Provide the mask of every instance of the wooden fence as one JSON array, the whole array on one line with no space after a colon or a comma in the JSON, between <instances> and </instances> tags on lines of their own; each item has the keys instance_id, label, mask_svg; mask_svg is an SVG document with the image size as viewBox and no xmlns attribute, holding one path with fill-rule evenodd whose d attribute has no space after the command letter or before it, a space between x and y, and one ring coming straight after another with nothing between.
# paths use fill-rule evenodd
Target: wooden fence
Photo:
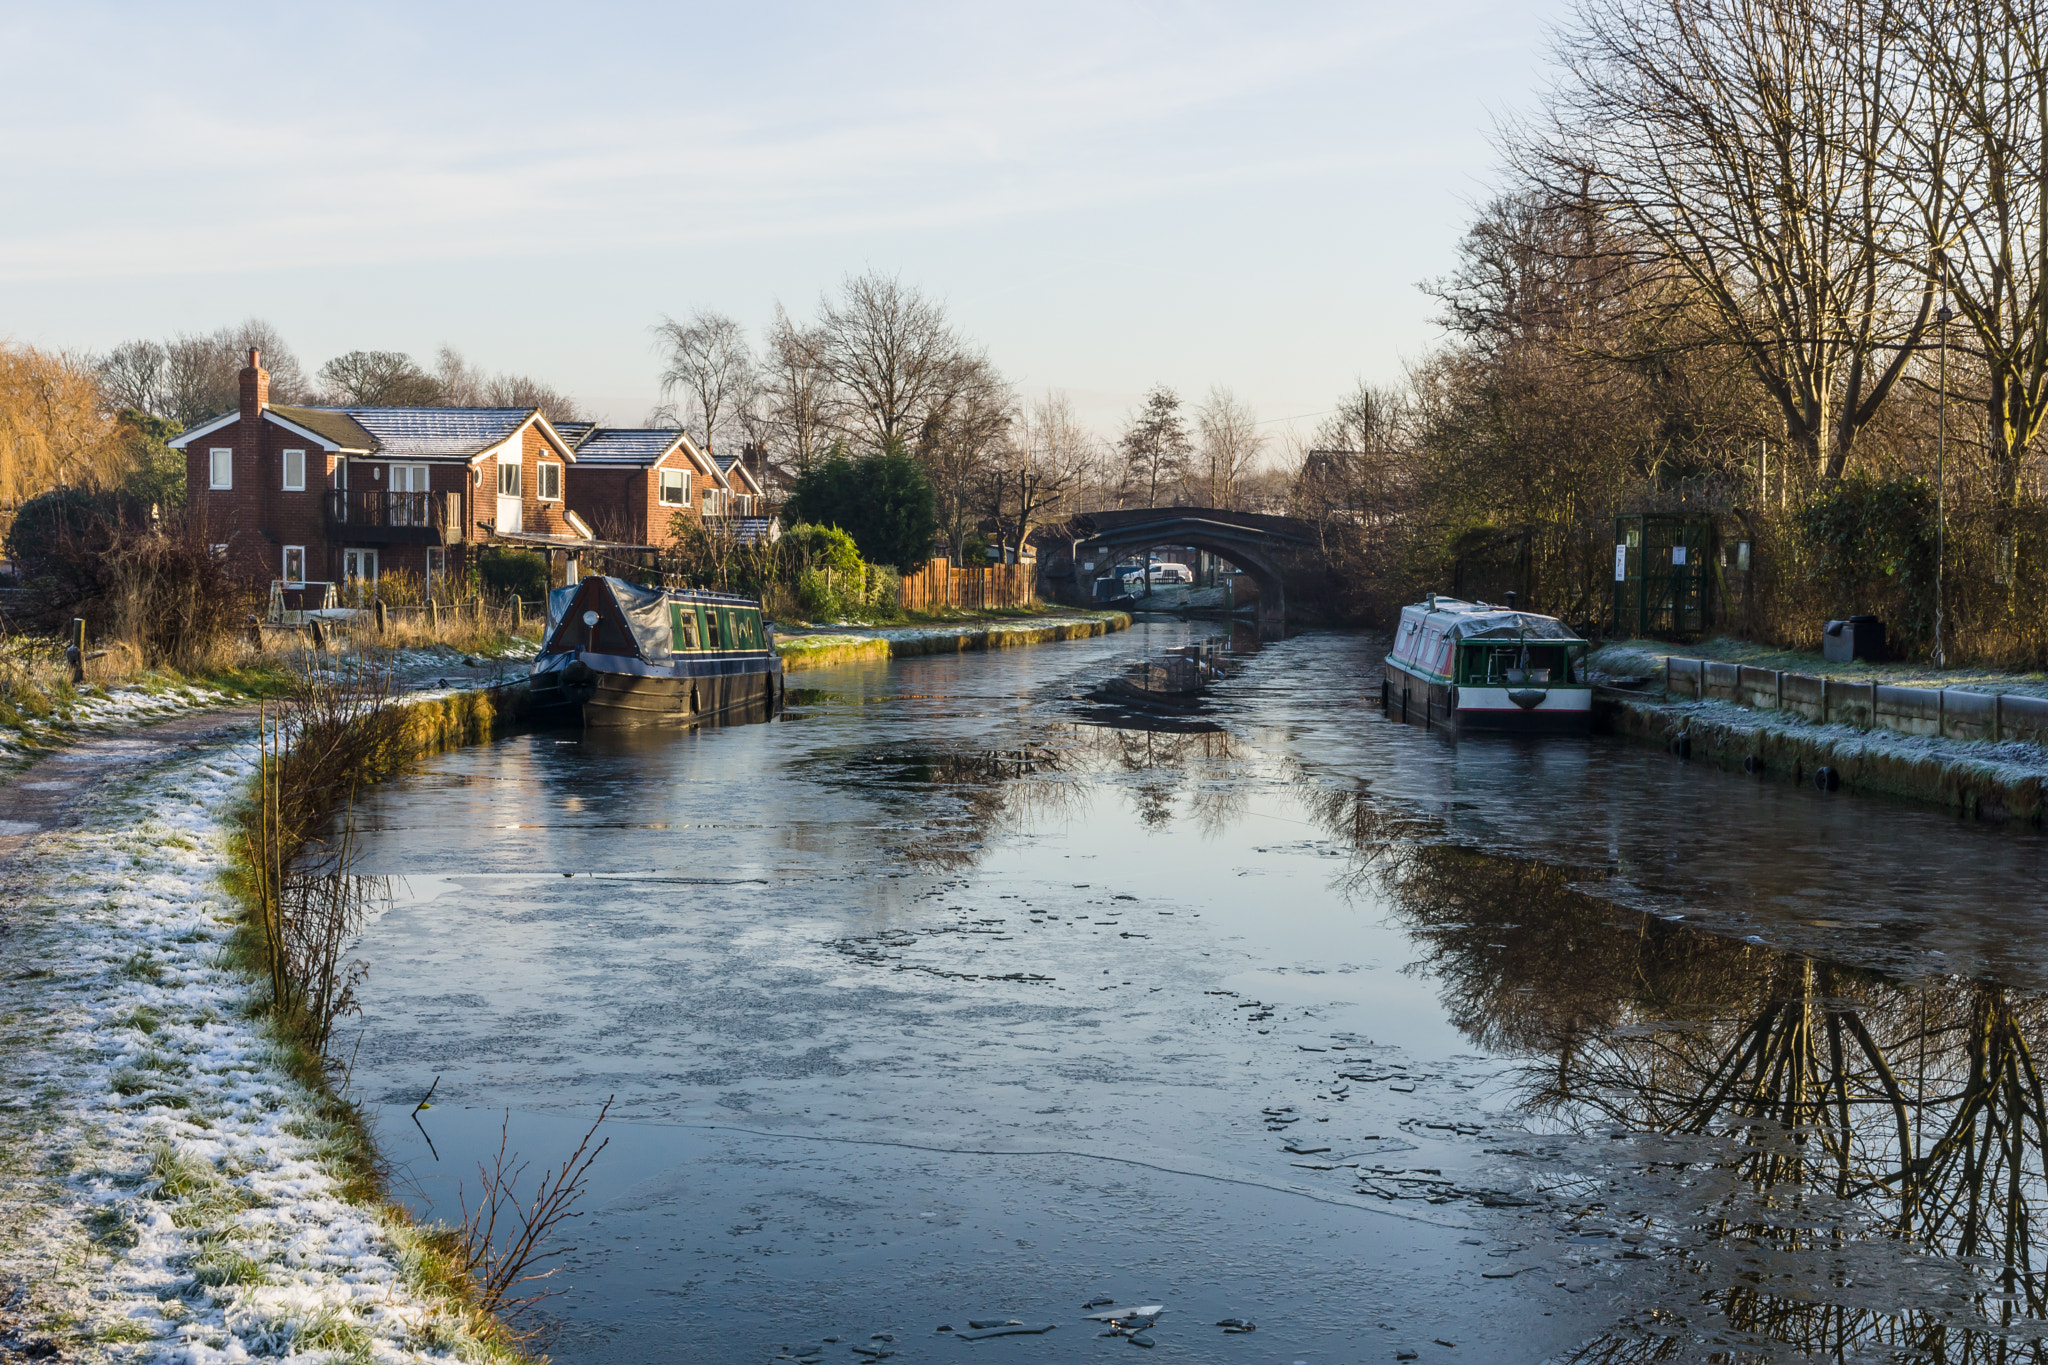
<instances>
[{"instance_id":1,"label":"wooden fence","mask_svg":"<svg viewBox=\"0 0 2048 1365\"><path fill-rule=\"evenodd\" d=\"M1666 687L1675 694L1726 700L1751 708L1789 711L1814 721L1962 739L2019 740L2048 743L2048 700L2030 696L1845 681L1700 659L1667 658Z\"/></svg>"},{"instance_id":2,"label":"wooden fence","mask_svg":"<svg viewBox=\"0 0 2048 1365\"><path fill-rule=\"evenodd\" d=\"M908 611L930 611L943 608L966 610L1035 606L1039 601L1036 590L1037 564L956 567L943 558L934 558L928 565L901 579L901 605Z\"/></svg>"}]
</instances>

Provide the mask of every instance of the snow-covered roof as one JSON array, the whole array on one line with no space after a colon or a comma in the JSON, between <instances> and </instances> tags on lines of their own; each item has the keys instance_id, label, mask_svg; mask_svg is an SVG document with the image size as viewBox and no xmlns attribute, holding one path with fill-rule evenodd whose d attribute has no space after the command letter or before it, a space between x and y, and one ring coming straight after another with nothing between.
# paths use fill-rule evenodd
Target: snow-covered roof
<instances>
[{"instance_id":1,"label":"snow-covered roof","mask_svg":"<svg viewBox=\"0 0 2048 1365\"><path fill-rule=\"evenodd\" d=\"M683 440L683 432L671 429L593 429L575 446L578 464L652 466Z\"/></svg>"},{"instance_id":2,"label":"snow-covered roof","mask_svg":"<svg viewBox=\"0 0 2048 1365\"><path fill-rule=\"evenodd\" d=\"M1442 632L1452 639L1486 638L1574 640L1580 638L1556 617L1508 609L1497 605L1438 596L1433 601L1404 608L1403 615Z\"/></svg>"},{"instance_id":3,"label":"snow-covered roof","mask_svg":"<svg viewBox=\"0 0 2048 1365\"><path fill-rule=\"evenodd\" d=\"M535 414L532 408L373 407L337 409L376 438L378 454L393 456L469 456L497 445L515 433Z\"/></svg>"}]
</instances>

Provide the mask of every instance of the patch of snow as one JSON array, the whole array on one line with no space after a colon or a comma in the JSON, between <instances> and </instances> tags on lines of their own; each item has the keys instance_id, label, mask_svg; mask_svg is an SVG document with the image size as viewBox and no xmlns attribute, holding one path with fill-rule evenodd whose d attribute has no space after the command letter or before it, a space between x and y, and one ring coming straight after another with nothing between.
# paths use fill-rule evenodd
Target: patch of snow
<instances>
[{"instance_id":1,"label":"patch of snow","mask_svg":"<svg viewBox=\"0 0 2048 1365\"><path fill-rule=\"evenodd\" d=\"M122 1358L206 1365L263 1355L392 1360L443 1358L460 1333L433 1303L406 1286L399 1243L375 1210L348 1202L328 1164L338 1150L313 1095L284 1072L277 1049L249 1012L255 991L225 963L235 915L219 881L230 862L230 834L218 817L240 797L255 767L255 743L246 740L123 774L91 807L87 825L39 839L16 887L9 958L43 970L0 982L0 1092L21 1101L0 1109L0 1150L13 1185L0 1226L0 1268L35 1286L36 1308L77 1318L83 1338L121 1345ZM314 1351L299 1337L315 1328L368 1349Z\"/></svg>"}]
</instances>

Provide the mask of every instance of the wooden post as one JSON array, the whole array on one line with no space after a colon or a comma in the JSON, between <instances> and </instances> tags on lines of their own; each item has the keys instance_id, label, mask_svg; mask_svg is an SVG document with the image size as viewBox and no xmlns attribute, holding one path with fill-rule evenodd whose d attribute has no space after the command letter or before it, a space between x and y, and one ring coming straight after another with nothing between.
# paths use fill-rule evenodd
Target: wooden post
<instances>
[{"instance_id":1,"label":"wooden post","mask_svg":"<svg viewBox=\"0 0 2048 1365\"><path fill-rule=\"evenodd\" d=\"M374 605L374 615L376 632L380 637L388 633L388 614L386 604L379 598Z\"/></svg>"},{"instance_id":2,"label":"wooden post","mask_svg":"<svg viewBox=\"0 0 2048 1365\"><path fill-rule=\"evenodd\" d=\"M1946 737L1946 688L1937 689L1937 737Z\"/></svg>"},{"instance_id":3,"label":"wooden post","mask_svg":"<svg viewBox=\"0 0 2048 1365\"><path fill-rule=\"evenodd\" d=\"M1773 709L1783 711L1783 670L1774 670L1774 705Z\"/></svg>"},{"instance_id":4,"label":"wooden post","mask_svg":"<svg viewBox=\"0 0 2048 1365\"><path fill-rule=\"evenodd\" d=\"M438 630L439 616L437 600L430 595L427 601L427 610L428 622L430 630Z\"/></svg>"},{"instance_id":5,"label":"wooden post","mask_svg":"<svg viewBox=\"0 0 2048 1365\"><path fill-rule=\"evenodd\" d=\"M2002 710L2003 693L1994 693L1992 738L1995 743L2003 739Z\"/></svg>"},{"instance_id":6,"label":"wooden post","mask_svg":"<svg viewBox=\"0 0 2048 1365\"><path fill-rule=\"evenodd\" d=\"M513 611L513 625L515 632L522 630L524 625L523 599L515 596L512 603Z\"/></svg>"},{"instance_id":7,"label":"wooden post","mask_svg":"<svg viewBox=\"0 0 2048 1365\"><path fill-rule=\"evenodd\" d=\"M84 618L74 618L71 623L65 655L70 671L71 680L74 685L81 685L85 682L84 657L86 623Z\"/></svg>"}]
</instances>

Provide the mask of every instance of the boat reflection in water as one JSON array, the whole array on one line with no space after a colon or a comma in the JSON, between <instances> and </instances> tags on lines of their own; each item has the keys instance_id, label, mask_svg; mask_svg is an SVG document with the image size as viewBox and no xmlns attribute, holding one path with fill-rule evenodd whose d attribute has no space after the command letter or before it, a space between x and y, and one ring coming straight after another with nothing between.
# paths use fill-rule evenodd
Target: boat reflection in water
<instances>
[{"instance_id":1,"label":"boat reflection in water","mask_svg":"<svg viewBox=\"0 0 2048 1365\"><path fill-rule=\"evenodd\" d=\"M1796 1359L1954 1361L2042 1359L2048 1309L2040 1217L2048 1194L2048 1111L2036 1058L2048 1031L2048 1002L1990 982L1948 979L1908 983L1643 916L1577 888L1604 876L1412 839L1417 823L1350 792L1327 797L1324 814L1359 853L1350 876L1388 898L1423 948L1417 968L1439 981L1456 1025L1490 1051L1521 1058L1518 1101L1537 1135L1517 1154L1555 1173L1532 1182L1566 1225L1671 1278L1668 1294L1631 1292L1637 1313L1569 1358L1576 1361L1753 1360Z\"/></svg>"}]
</instances>

